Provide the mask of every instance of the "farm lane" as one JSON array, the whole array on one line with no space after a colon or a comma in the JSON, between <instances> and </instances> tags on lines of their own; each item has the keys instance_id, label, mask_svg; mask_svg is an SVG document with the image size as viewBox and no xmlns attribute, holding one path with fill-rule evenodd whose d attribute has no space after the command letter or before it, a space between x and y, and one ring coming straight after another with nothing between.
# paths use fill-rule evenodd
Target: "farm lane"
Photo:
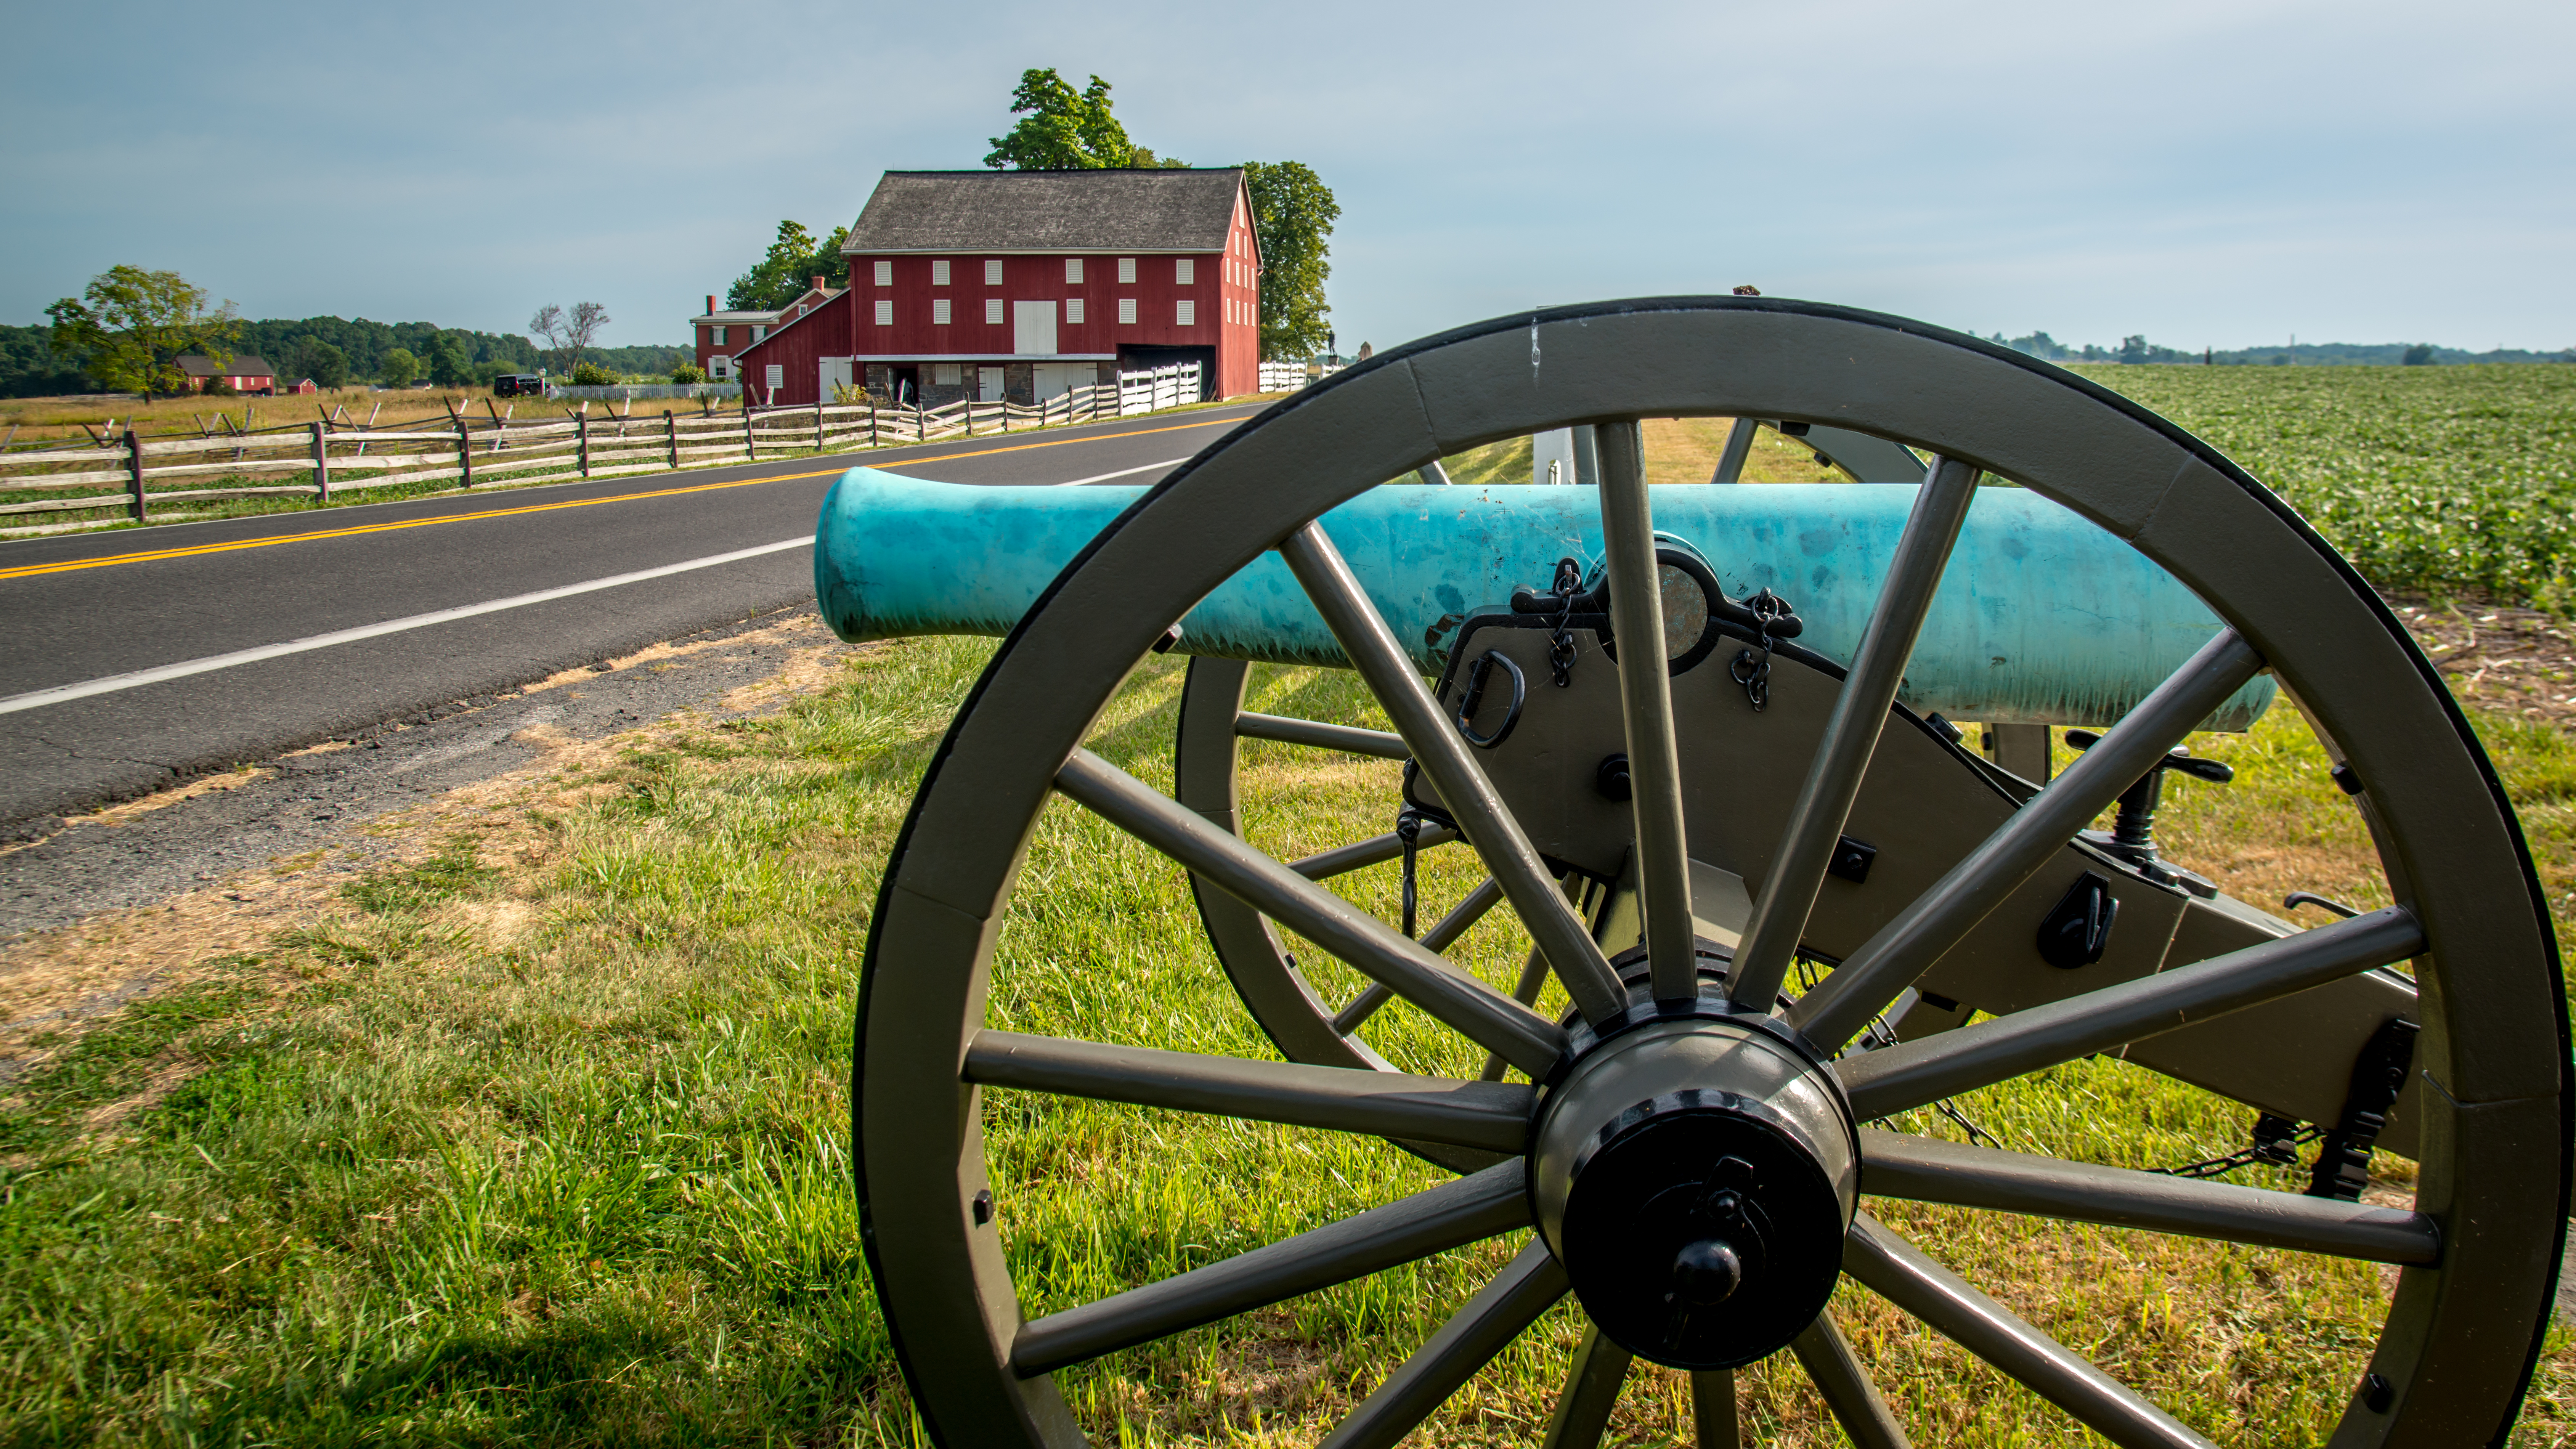
<instances>
[{"instance_id":1,"label":"farm lane","mask_svg":"<svg viewBox=\"0 0 2576 1449\"><path fill-rule=\"evenodd\" d=\"M845 467L862 464L971 485L1050 484L1104 477L1147 483L1261 409L1255 404L866 453L256 517L0 543L0 608L14 625L0 640L0 710L18 696L770 546L810 535L823 493ZM810 551L794 547L645 580L131 687L0 712L0 827L148 790L457 701L488 697L576 666L811 598Z\"/></svg>"}]
</instances>

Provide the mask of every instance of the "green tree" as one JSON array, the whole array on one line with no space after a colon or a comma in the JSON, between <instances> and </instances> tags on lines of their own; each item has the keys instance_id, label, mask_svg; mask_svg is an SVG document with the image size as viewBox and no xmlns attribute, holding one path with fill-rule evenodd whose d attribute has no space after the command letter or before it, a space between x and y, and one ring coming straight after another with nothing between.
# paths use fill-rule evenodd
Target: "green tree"
<instances>
[{"instance_id":1,"label":"green tree","mask_svg":"<svg viewBox=\"0 0 2576 1449\"><path fill-rule=\"evenodd\" d=\"M2143 364L2149 361L2149 345L2143 335L2130 335L2123 337L2116 360L2125 364Z\"/></svg>"},{"instance_id":2,"label":"green tree","mask_svg":"<svg viewBox=\"0 0 2576 1449\"><path fill-rule=\"evenodd\" d=\"M1078 93L1052 68L1025 70L1011 98L1011 113L1020 117L1004 137L989 138L993 150L983 159L988 167L1032 170L1125 168L1137 164L1136 148L1112 112L1111 85L1095 74L1086 89Z\"/></svg>"},{"instance_id":3,"label":"green tree","mask_svg":"<svg viewBox=\"0 0 2576 1449\"><path fill-rule=\"evenodd\" d=\"M849 229L839 226L819 240L805 225L792 220L781 220L775 239L760 262L734 282L726 295L729 308L774 311L785 308L808 289L814 276L822 276L829 287L847 285L849 261L840 251Z\"/></svg>"},{"instance_id":4,"label":"green tree","mask_svg":"<svg viewBox=\"0 0 2576 1449\"><path fill-rule=\"evenodd\" d=\"M2406 348L2401 359L2402 365L2411 366L2433 365L2436 361L2436 351L2433 345L2428 343L2419 343Z\"/></svg>"},{"instance_id":5,"label":"green tree","mask_svg":"<svg viewBox=\"0 0 2576 1449\"><path fill-rule=\"evenodd\" d=\"M1311 168L1297 161L1273 163L1243 162L1263 268L1260 275L1261 355L1266 360L1302 359L1323 348L1331 330L1325 284L1330 275L1328 238L1341 211L1331 192Z\"/></svg>"},{"instance_id":6,"label":"green tree","mask_svg":"<svg viewBox=\"0 0 2576 1449\"><path fill-rule=\"evenodd\" d=\"M280 383L291 383L298 379L309 377L322 389L331 390L345 386L351 373L350 363L342 349L323 339L307 336L299 338L276 359Z\"/></svg>"},{"instance_id":7,"label":"green tree","mask_svg":"<svg viewBox=\"0 0 2576 1449\"><path fill-rule=\"evenodd\" d=\"M444 387L470 384L473 379L472 362L461 342L455 337L442 334L431 346L429 358L429 375L433 384Z\"/></svg>"},{"instance_id":8,"label":"green tree","mask_svg":"<svg viewBox=\"0 0 2576 1449\"><path fill-rule=\"evenodd\" d=\"M392 387L404 387L420 375L419 359L408 349L397 347L384 352L380 361L379 371L380 379Z\"/></svg>"},{"instance_id":9,"label":"green tree","mask_svg":"<svg viewBox=\"0 0 2576 1449\"><path fill-rule=\"evenodd\" d=\"M91 280L81 298L63 298L48 308L53 346L60 357L83 356L90 379L103 390L175 394L185 385L176 358L195 353L222 363L231 359L229 345L242 325L232 301L210 308L207 290L188 283L178 273L118 265Z\"/></svg>"}]
</instances>

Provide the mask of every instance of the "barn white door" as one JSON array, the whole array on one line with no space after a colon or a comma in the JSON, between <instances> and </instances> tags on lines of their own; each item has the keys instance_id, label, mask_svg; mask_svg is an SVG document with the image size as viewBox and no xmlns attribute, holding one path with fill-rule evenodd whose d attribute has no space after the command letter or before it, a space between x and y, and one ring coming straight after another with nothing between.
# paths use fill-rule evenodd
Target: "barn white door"
<instances>
[{"instance_id":1,"label":"barn white door","mask_svg":"<svg viewBox=\"0 0 2576 1449\"><path fill-rule=\"evenodd\" d=\"M837 401L836 387L848 388L853 381L852 360L845 358L837 359L825 358L819 362L819 377L818 400L829 404Z\"/></svg>"},{"instance_id":2,"label":"barn white door","mask_svg":"<svg viewBox=\"0 0 2576 1449\"><path fill-rule=\"evenodd\" d=\"M1052 355L1058 351L1057 332L1057 303L1050 301L1018 301L1013 303L1015 334L1014 351L1020 354Z\"/></svg>"},{"instance_id":3,"label":"barn white door","mask_svg":"<svg viewBox=\"0 0 2576 1449\"><path fill-rule=\"evenodd\" d=\"M976 400L984 402L996 402L1005 400L1005 369L998 367L979 367Z\"/></svg>"}]
</instances>

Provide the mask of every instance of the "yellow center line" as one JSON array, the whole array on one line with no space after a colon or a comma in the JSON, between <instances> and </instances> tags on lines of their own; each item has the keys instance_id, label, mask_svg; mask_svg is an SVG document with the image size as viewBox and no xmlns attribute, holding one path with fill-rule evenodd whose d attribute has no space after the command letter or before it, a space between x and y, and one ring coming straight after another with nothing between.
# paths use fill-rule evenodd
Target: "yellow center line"
<instances>
[{"instance_id":1,"label":"yellow center line","mask_svg":"<svg viewBox=\"0 0 2576 1449\"><path fill-rule=\"evenodd\" d=\"M676 496L685 494L837 475L847 468L821 470L710 483L597 498L562 501L284 535L196 545L11 568L0 568L0 580L44 575L134 563L165 560L454 523ZM1127 432L1071 438L889 461L884 467L898 467L1183 430L1239 422L1239 418L1227 417Z\"/></svg>"}]
</instances>

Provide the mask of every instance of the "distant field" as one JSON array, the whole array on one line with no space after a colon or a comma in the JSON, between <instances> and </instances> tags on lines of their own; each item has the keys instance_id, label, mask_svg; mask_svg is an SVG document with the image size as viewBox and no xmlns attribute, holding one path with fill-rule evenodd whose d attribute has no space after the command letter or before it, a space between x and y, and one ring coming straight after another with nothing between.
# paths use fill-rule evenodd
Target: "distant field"
<instances>
[{"instance_id":1,"label":"distant field","mask_svg":"<svg viewBox=\"0 0 2576 1449\"><path fill-rule=\"evenodd\" d=\"M2245 368L2093 365L2073 369L2150 407L2221 448L2302 512L2371 579L2386 589L2429 596L2532 606L2565 615L2576 603L2576 366L2535 364L2414 367Z\"/></svg>"}]
</instances>

